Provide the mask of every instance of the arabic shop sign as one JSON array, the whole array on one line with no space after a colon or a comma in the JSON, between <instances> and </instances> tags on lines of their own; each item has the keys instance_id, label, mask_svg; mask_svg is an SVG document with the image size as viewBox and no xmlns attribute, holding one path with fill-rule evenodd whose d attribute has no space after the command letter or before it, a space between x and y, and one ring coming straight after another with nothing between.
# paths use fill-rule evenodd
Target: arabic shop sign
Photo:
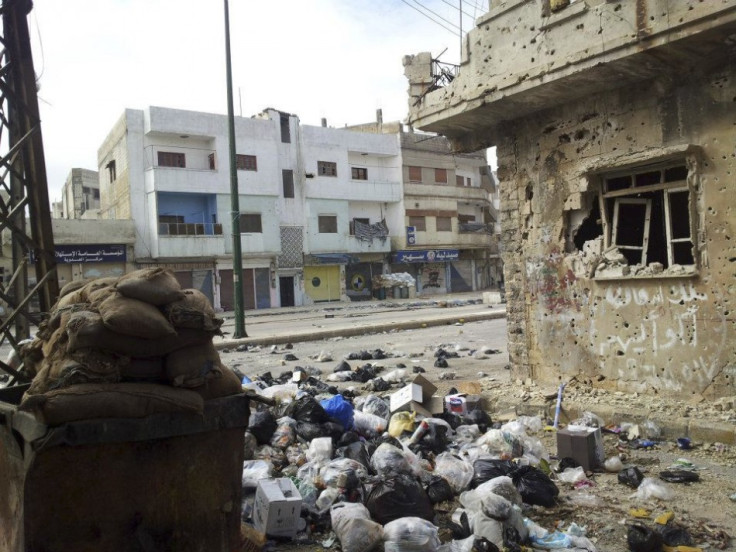
<instances>
[{"instance_id":1,"label":"arabic shop sign","mask_svg":"<svg viewBox=\"0 0 736 552\"><path fill-rule=\"evenodd\" d=\"M93 244L85 245L55 245L55 258L57 263L81 263L104 262L126 262L126 246L122 244L107 244L103 245Z\"/></svg>"},{"instance_id":2,"label":"arabic shop sign","mask_svg":"<svg viewBox=\"0 0 736 552\"><path fill-rule=\"evenodd\" d=\"M394 254L394 263L415 263L424 262L429 263L436 262L451 261L459 259L459 250L452 249L450 250L427 250L405 251L399 251Z\"/></svg>"}]
</instances>

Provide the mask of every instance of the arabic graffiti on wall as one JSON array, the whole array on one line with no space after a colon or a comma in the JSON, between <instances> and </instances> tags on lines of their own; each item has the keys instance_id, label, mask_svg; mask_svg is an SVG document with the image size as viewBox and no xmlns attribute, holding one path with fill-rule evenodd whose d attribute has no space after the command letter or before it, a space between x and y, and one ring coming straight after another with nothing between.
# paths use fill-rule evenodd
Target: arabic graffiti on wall
<instances>
[{"instance_id":1,"label":"arabic graffiti on wall","mask_svg":"<svg viewBox=\"0 0 736 552\"><path fill-rule=\"evenodd\" d=\"M123 244L84 244L80 245L57 245L55 248L55 258L57 263L81 263L104 262L126 262L126 246Z\"/></svg>"},{"instance_id":2,"label":"arabic graffiti on wall","mask_svg":"<svg viewBox=\"0 0 736 552\"><path fill-rule=\"evenodd\" d=\"M428 264L424 266L420 276L421 285L421 289L424 290L431 288L445 288L445 264Z\"/></svg>"}]
</instances>

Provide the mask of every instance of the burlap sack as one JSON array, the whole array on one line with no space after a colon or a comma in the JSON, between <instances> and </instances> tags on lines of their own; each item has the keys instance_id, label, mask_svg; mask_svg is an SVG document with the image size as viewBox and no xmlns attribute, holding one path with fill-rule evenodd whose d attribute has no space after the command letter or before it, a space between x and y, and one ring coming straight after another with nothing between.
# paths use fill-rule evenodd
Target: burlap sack
<instances>
[{"instance_id":1,"label":"burlap sack","mask_svg":"<svg viewBox=\"0 0 736 552\"><path fill-rule=\"evenodd\" d=\"M82 279L80 280L75 280L67 283L60 289L58 299L62 298L70 293L80 289L86 285L90 281L86 279Z\"/></svg>"},{"instance_id":2,"label":"burlap sack","mask_svg":"<svg viewBox=\"0 0 736 552\"><path fill-rule=\"evenodd\" d=\"M119 278L115 277L104 277L91 280L81 289L84 295L86 300L89 300L90 296L98 290L107 288L114 287L117 282Z\"/></svg>"},{"instance_id":3,"label":"burlap sack","mask_svg":"<svg viewBox=\"0 0 736 552\"><path fill-rule=\"evenodd\" d=\"M165 305L162 310L170 323L176 328L182 328L201 329L209 331L218 331L224 322L222 319L216 317L216 314L207 296L198 290L194 289L183 289L184 298L178 301Z\"/></svg>"},{"instance_id":4,"label":"burlap sack","mask_svg":"<svg viewBox=\"0 0 736 552\"><path fill-rule=\"evenodd\" d=\"M52 309L52 311L57 310L79 303L86 303L86 295L84 294L83 289L78 289L67 294L59 299Z\"/></svg>"},{"instance_id":5,"label":"burlap sack","mask_svg":"<svg viewBox=\"0 0 736 552\"><path fill-rule=\"evenodd\" d=\"M154 357L152 358L131 358L129 363L121 367L121 377L126 381L165 382L164 359L161 357Z\"/></svg>"},{"instance_id":6,"label":"burlap sack","mask_svg":"<svg viewBox=\"0 0 736 552\"><path fill-rule=\"evenodd\" d=\"M115 286L118 291L127 297L140 300L156 306L163 305L183 299L181 287L172 271L161 268L151 268L138 270L125 275L120 278Z\"/></svg>"},{"instance_id":7,"label":"burlap sack","mask_svg":"<svg viewBox=\"0 0 736 552\"><path fill-rule=\"evenodd\" d=\"M126 297L116 292L100 304L99 311L105 326L114 332L126 335L151 339L156 339L171 335L175 335L176 331L166 319L158 308L148 303L139 300Z\"/></svg>"},{"instance_id":8,"label":"burlap sack","mask_svg":"<svg viewBox=\"0 0 736 552\"><path fill-rule=\"evenodd\" d=\"M214 333L188 329L181 329L176 335L170 335L160 339L148 339L116 333L105 326L99 313L88 311L81 311L72 314L67 325L67 332L69 339L67 350L71 352L80 349L95 348L120 355L139 358L162 357L172 352L185 347L211 342Z\"/></svg>"},{"instance_id":9,"label":"burlap sack","mask_svg":"<svg viewBox=\"0 0 736 552\"><path fill-rule=\"evenodd\" d=\"M111 296L117 293L113 285L102 287L96 289L88 294L88 302L93 310L99 309L100 305L107 299Z\"/></svg>"},{"instance_id":10,"label":"burlap sack","mask_svg":"<svg viewBox=\"0 0 736 552\"><path fill-rule=\"evenodd\" d=\"M43 347L44 341L36 337L31 341L20 346L20 357L23 363L23 367L22 371L26 376L34 377L40 368L44 357L43 354Z\"/></svg>"},{"instance_id":11,"label":"burlap sack","mask_svg":"<svg viewBox=\"0 0 736 552\"><path fill-rule=\"evenodd\" d=\"M165 368L167 381L172 385L178 387L194 388L204 385L207 381L221 376L221 368L219 354L211 342L205 344L184 348L167 355L165 359Z\"/></svg>"},{"instance_id":12,"label":"burlap sack","mask_svg":"<svg viewBox=\"0 0 736 552\"><path fill-rule=\"evenodd\" d=\"M243 393L242 384L239 377L229 368L220 363L219 369L221 373L220 377L215 378L205 381L204 385L191 389L198 393L205 401L227 396Z\"/></svg>"},{"instance_id":13,"label":"burlap sack","mask_svg":"<svg viewBox=\"0 0 736 552\"><path fill-rule=\"evenodd\" d=\"M201 414L203 410L203 400L198 394L188 390L178 389L163 385L144 383L115 383L111 384L82 384L48 392L42 395L25 396L18 409L32 412L45 423L52 426L79 420L107 418L141 418L159 413L182 412Z\"/></svg>"},{"instance_id":14,"label":"burlap sack","mask_svg":"<svg viewBox=\"0 0 736 552\"><path fill-rule=\"evenodd\" d=\"M68 342L68 338L65 327L60 327L54 331L49 339L42 344L43 357L50 357L56 349L65 350Z\"/></svg>"}]
</instances>

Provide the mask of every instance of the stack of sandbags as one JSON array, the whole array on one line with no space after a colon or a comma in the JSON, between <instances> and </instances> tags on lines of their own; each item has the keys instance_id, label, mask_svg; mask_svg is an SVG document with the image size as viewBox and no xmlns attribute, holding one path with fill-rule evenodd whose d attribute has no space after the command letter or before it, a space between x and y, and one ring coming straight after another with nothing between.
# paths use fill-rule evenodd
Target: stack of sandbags
<instances>
[{"instance_id":1,"label":"stack of sandbags","mask_svg":"<svg viewBox=\"0 0 736 552\"><path fill-rule=\"evenodd\" d=\"M38 335L22 352L26 370L34 379L19 408L33 411L51 425L77 419L108 417L141 417L156 412L168 412L174 409L201 411L204 400L240 393L242 388L238 377L222 363L212 343L213 336L220 334L221 319L217 317L208 299L198 290L182 290L173 273L161 268L139 270L118 278L103 278L86 282L74 282L63 287L59 299L46 321L40 325Z\"/></svg>"}]
</instances>

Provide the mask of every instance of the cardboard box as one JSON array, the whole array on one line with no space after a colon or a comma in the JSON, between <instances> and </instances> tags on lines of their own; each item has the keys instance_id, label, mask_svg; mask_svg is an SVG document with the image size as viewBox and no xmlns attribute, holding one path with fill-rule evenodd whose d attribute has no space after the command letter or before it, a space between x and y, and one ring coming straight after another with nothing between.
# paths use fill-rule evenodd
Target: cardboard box
<instances>
[{"instance_id":1,"label":"cardboard box","mask_svg":"<svg viewBox=\"0 0 736 552\"><path fill-rule=\"evenodd\" d=\"M443 397L433 396L421 403L413 401L409 404L409 410L413 411L427 418L444 413L444 402Z\"/></svg>"},{"instance_id":2,"label":"cardboard box","mask_svg":"<svg viewBox=\"0 0 736 552\"><path fill-rule=\"evenodd\" d=\"M299 525L302 501L302 497L293 482L287 478L260 480L256 491L253 514L254 525L257 530L271 536L292 538L296 535Z\"/></svg>"},{"instance_id":3,"label":"cardboard box","mask_svg":"<svg viewBox=\"0 0 736 552\"><path fill-rule=\"evenodd\" d=\"M412 382L390 396L390 408L391 412L409 409L412 402L416 402L421 404L430 399L437 390L437 387L421 375L416 375Z\"/></svg>"},{"instance_id":4,"label":"cardboard box","mask_svg":"<svg viewBox=\"0 0 736 552\"><path fill-rule=\"evenodd\" d=\"M557 432L557 454L558 458L570 457L579 463L585 471L590 471L601 466L605 460L603 445L602 436L599 428L589 428L581 426L570 426Z\"/></svg>"},{"instance_id":5,"label":"cardboard box","mask_svg":"<svg viewBox=\"0 0 736 552\"><path fill-rule=\"evenodd\" d=\"M454 394L456 395L449 395L445 397L445 408L447 412L457 414L462 416L467 415L470 411L474 410L480 406L481 397L478 395Z\"/></svg>"}]
</instances>

